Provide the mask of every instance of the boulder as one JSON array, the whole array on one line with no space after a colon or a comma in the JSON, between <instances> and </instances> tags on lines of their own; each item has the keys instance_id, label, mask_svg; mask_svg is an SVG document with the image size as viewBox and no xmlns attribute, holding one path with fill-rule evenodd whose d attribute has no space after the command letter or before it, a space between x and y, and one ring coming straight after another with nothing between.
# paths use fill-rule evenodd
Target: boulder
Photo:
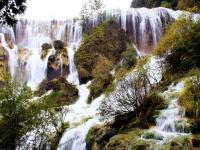
<instances>
[{"instance_id":1,"label":"boulder","mask_svg":"<svg viewBox=\"0 0 200 150\"><path fill-rule=\"evenodd\" d=\"M56 50L60 50L64 49L64 44L61 40L57 40L53 42L53 45Z\"/></svg>"},{"instance_id":2,"label":"boulder","mask_svg":"<svg viewBox=\"0 0 200 150\"><path fill-rule=\"evenodd\" d=\"M113 128L111 128L108 126L102 126L98 125L93 127L89 130L89 131L86 138L86 149L89 150L100 150L104 149L107 143L110 139L112 137L117 134L117 130Z\"/></svg>"},{"instance_id":3,"label":"boulder","mask_svg":"<svg viewBox=\"0 0 200 150\"><path fill-rule=\"evenodd\" d=\"M42 50L46 50L47 51L52 48L52 45L48 43L44 43L41 47L42 47Z\"/></svg>"},{"instance_id":4,"label":"boulder","mask_svg":"<svg viewBox=\"0 0 200 150\"><path fill-rule=\"evenodd\" d=\"M77 100L78 96L78 92L77 88L73 85L67 82L67 80L63 77L59 77L50 81L46 80L42 80L44 81L39 85L39 89L36 93L36 95L41 96L50 90L53 90L53 92L49 95L46 97L46 102L47 100L50 106L51 104L50 105L51 102L53 106L51 107L59 107L65 105L71 104L75 102Z\"/></svg>"},{"instance_id":5,"label":"boulder","mask_svg":"<svg viewBox=\"0 0 200 150\"><path fill-rule=\"evenodd\" d=\"M53 45L46 43L45 43L40 47L42 47L41 54L41 59L44 59L47 55L49 51L50 48L51 50L52 46Z\"/></svg>"},{"instance_id":6,"label":"boulder","mask_svg":"<svg viewBox=\"0 0 200 150\"><path fill-rule=\"evenodd\" d=\"M67 51L64 47L64 49L59 51L60 52L57 52L53 55L50 56L48 60L47 75L47 79L50 80L51 80L60 76L66 77L68 75L69 71L69 65L67 53Z\"/></svg>"}]
</instances>

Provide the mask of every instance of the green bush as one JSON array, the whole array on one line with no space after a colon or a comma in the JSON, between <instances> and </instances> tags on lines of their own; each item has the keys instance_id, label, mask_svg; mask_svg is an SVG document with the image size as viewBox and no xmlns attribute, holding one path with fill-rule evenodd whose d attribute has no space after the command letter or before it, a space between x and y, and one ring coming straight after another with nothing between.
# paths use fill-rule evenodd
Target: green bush
<instances>
[{"instance_id":1,"label":"green bush","mask_svg":"<svg viewBox=\"0 0 200 150\"><path fill-rule=\"evenodd\" d=\"M167 1L162 1L161 3L161 7L163 7L170 8L171 4Z\"/></svg>"},{"instance_id":2,"label":"green bush","mask_svg":"<svg viewBox=\"0 0 200 150\"><path fill-rule=\"evenodd\" d=\"M76 53L75 56L75 63L79 71L84 69L88 74L88 76L92 76L92 71L95 66L98 57L101 56L107 57L112 63L116 64L121 58L121 53L126 50L127 44L127 39L125 31L121 29L120 25L119 25L115 22L113 20L109 20L99 25L93 29L92 30L90 35L84 35L83 41L80 47Z\"/></svg>"},{"instance_id":3,"label":"green bush","mask_svg":"<svg viewBox=\"0 0 200 150\"><path fill-rule=\"evenodd\" d=\"M194 124L199 131L200 119L200 76L196 76L191 79L188 79L185 84L186 86L184 90L181 94L178 100L179 105L183 107L185 109L185 113L186 117L191 118L194 123Z\"/></svg>"},{"instance_id":4,"label":"green bush","mask_svg":"<svg viewBox=\"0 0 200 150\"><path fill-rule=\"evenodd\" d=\"M134 47L130 44L128 44L126 51L125 51L122 53L122 57L124 62L124 66L128 68L130 68L134 65L136 64L137 59L136 55L137 57L137 53Z\"/></svg>"},{"instance_id":5,"label":"green bush","mask_svg":"<svg viewBox=\"0 0 200 150\"><path fill-rule=\"evenodd\" d=\"M155 49L155 53L157 54L161 54L168 53L166 59L167 64L169 69L171 73L184 73L190 70L191 68L196 67L200 67L200 48L199 50L200 44L200 21L193 21L191 17L184 17L186 18L181 18L176 21L170 25L169 26L166 31L165 35L163 36L158 44Z\"/></svg>"}]
</instances>

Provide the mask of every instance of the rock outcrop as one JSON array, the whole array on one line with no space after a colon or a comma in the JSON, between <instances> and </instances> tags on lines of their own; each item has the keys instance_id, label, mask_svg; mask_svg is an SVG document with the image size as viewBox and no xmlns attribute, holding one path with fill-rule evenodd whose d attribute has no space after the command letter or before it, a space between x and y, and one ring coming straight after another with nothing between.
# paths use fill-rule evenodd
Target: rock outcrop
<instances>
[{"instance_id":1,"label":"rock outcrop","mask_svg":"<svg viewBox=\"0 0 200 150\"><path fill-rule=\"evenodd\" d=\"M68 75L69 71L69 64L68 59L67 50L68 49L64 48L64 43L62 41L58 40L57 41L53 41L55 42L53 43L55 51L56 51L54 55L51 55L48 59L47 75L47 79L50 80L51 80L57 77L61 76L66 77ZM51 45L46 43L42 45L42 47L41 58L43 59L47 56L48 52L51 48Z\"/></svg>"},{"instance_id":2,"label":"rock outcrop","mask_svg":"<svg viewBox=\"0 0 200 150\"><path fill-rule=\"evenodd\" d=\"M56 104L56 106L60 106L74 103L77 100L78 96L78 91L75 86L67 82L65 78L61 77L59 77L50 81L46 80L42 80L44 81L39 85L39 90L35 93L39 96L41 96L50 90L53 90L53 93L48 96L47 97L48 101L54 101Z\"/></svg>"},{"instance_id":3,"label":"rock outcrop","mask_svg":"<svg viewBox=\"0 0 200 150\"><path fill-rule=\"evenodd\" d=\"M1 46L1 45L0 43L0 85L2 83L4 74L8 71L8 54L6 50Z\"/></svg>"}]
</instances>

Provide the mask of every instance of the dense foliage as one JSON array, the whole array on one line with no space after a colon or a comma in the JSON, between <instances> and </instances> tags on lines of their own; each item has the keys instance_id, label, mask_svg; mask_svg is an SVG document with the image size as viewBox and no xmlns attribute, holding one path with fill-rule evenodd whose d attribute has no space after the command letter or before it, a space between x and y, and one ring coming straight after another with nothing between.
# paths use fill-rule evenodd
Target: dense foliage
<instances>
[{"instance_id":1,"label":"dense foliage","mask_svg":"<svg viewBox=\"0 0 200 150\"><path fill-rule=\"evenodd\" d=\"M90 100L100 95L107 87L112 81L111 71L121 64L119 63L122 62L123 67L127 68L131 68L136 62L136 52L132 45L128 43L127 37L125 31L121 29L121 28L113 19L108 21L104 22L93 29L89 35L84 34L82 43L75 55L75 63L78 69L81 82L87 81L89 79L94 79L90 87L91 89Z\"/></svg>"},{"instance_id":2,"label":"dense foliage","mask_svg":"<svg viewBox=\"0 0 200 150\"><path fill-rule=\"evenodd\" d=\"M165 7L163 6L172 7L176 7L177 5L177 1L179 0L133 0L131 4L131 7L137 8L141 7L145 7L150 8L162 6Z\"/></svg>"},{"instance_id":3,"label":"dense foliage","mask_svg":"<svg viewBox=\"0 0 200 150\"><path fill-rule=\"evenodd\" d=\"M131 4L131 7L137 8L142 7L152 8L157 7L165 7L169 8L185 10L193 12L199 12L200 10L200 4L199 0L133 0Z\"/></svg>"},{"instance_id":4,"label":"dense foliage","mask_svg":"<svg viewBox=\"0 0 200 150\"><path fill-rule=\"evenodd\" d=\"M196 132L200 132L200 127L199 129L200 121L200 77L199 70L196 75L197 76L194 76L185 82L186 86L184 90L178 100L179 105L183 107L185 109L185 113L186 117L187 117L191 119L194 125L195 130L192 132L198 133Z\"/></svg>"},{"instance_id":5,"label":"dense foliage","mask_svg":"<svg viewBox=\"0 0 200 150\"><path fill-rule=\"evenodd\" d=\"M26 0L1 0L0 3L0 24L4 24L6 23L10 25L11 25L15 24L17 20L16 19L16 15L22 14L25 10L26 9L26 5L25 4Z\"/></svg>"},{"instance_id":6,"label":"dense foliage","mask_svg":"<svg viewBox=\"0 0 200 150\"><path fill-rule=\"evenodd\" d=\"M29 100L32 96L31 90L26 86L25 85L21 86L20 85L20 84L13 81L12 81L9 76L5 81L4 83L4 87L0 89L0 142L0 149L14 150L18 145L22 142L20 138L27 132L34 128L37 123L37 116L39 112L39 111Z\"/></svg>"},{"instance_id":7,"label":"dense foliage","mask_svg":"<svg viewBox=\"0 0 200 150\"><path fill-rule=\"evenodd\" d=\"M164 36L163 36L155 49L156 53L159 54L163 54L167 52L168 53L166 57L166 62L169 68L171 73L184 73L190 70L191 68L196 67L200 67L200 49L199 51L200 43L200 22L199 20L195 21L193 21L191 17L185 17L187 18L183 18L179 19L173 23L168 27Z\"/></svg>"}]
</instances>

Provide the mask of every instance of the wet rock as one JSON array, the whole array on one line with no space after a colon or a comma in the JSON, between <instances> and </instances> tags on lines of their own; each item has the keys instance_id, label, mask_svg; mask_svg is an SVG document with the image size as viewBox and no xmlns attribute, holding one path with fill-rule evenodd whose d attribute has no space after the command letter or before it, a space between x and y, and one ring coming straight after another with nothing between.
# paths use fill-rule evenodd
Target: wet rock
<instances>
[{"instance_id":1,"label":"wet rock","mask_svg":"<svg viewBox=\"0 0 200 150\"><path fill-rule=\"evenodd\" d=\"M107 143L110 139L112 137L117 134L117 130L113 128L111 128L108 126L96 126L92 127L88 133L86 140L86 144L87 150L100 150L104 149Z\"/></svg>"},{"instance_id":2,"label":"wet rock","mask_svg":"<svg viewBox=\"0 0 200 150\"><path fill-rule=\"evenodd\" d=\"M47 43L45 43L40 47L42 47L41 54L41 59L44 59L47 55L49 51L52 47L52 45Z\"/></svg>"},{"instance_id":3,"label":"wet rock","mask_svg":"<svg viewBox=\"0 0 200 150\"><path fill-rule=\"evenodd\" d=\"M52 103L53 107L59 107L65 105L71 104L75 102L77 100L78 96L78 92L77 88L73 85L69 83L68 83L66 79L62 77L58 77L50 81L46 80L42 80L44 81L39 85L39 89L36 93L36 95L40 96L44 94L50 90L53 90L53 92L49 95L46 97L46 101L48 101L48 103Z\"/></svg>"},{"instance_id":4,"label":"wet rock","mask_svg":"<svg viewBox=\"0 0 200 150\"><path fill-rule=\"evenodd\" d=\"M56 50L60 50L64 49L64 43L62 41L58 40L57 40L53 42L53 45Z\"/></svg>"},{"instance_id":5,"label":"wet rock","mask_svg":"<svg viewBox=\"0 0 200 150\"><path fill-rule=\"evenodd\" d=\"M66 77L68 75L69 71L69 65L67 53L67 51L64 47L64 49L58 51L53 55L50 56L48 60L47 75L47 79L50 80L51 80L57 77L61 76Z\"/></svg>"},{"instance_id":6,"label":"wet rock","mask_svg":"<svg viewBox=\"0 0 200 150\"><path fill-rule=\"evenodd\" d=\"M42 50L46 50L46 51L52 48L52 45L48 43L44 43L42 46Z\"/></svg>"}]
</instances>

